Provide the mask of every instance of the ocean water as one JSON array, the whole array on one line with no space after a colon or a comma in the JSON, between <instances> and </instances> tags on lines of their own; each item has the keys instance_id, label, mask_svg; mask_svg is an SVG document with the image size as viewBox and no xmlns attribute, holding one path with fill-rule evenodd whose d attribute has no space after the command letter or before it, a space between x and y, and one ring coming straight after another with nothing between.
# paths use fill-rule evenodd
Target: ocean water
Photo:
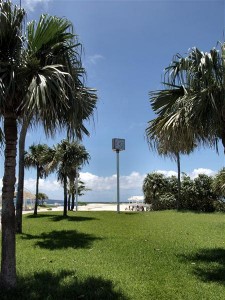
<instances>
[{"instance_id":1,"label":"ocean water","mask_svg":"<svg viewBox=\"0 0 225 300\"><path fill-rule=\"evenodd\" d=\"M62 200L61 200L47 199L49 200L45 201L46 204L50 205L63 206L64 201Z\"/></svg>"},{"instance_id":2,"label":"ocean water","mask_svg":"<svg viewBox=\"0 0 225 300\"><path fill-rule=\"evenodd\" d=\"M45 203L51 205L62 206L64 205L64 201L62 200L47 199L49 200L45 201ZM105 202L101 201L99 202L83 201L79 199L78 198L78 202L91 203L108 203L108 204L112 203L116 204L116 202ZM120 203L128 203L128 201L126 202L123 201L123 202Z\"/></svg>"}]
</instances>

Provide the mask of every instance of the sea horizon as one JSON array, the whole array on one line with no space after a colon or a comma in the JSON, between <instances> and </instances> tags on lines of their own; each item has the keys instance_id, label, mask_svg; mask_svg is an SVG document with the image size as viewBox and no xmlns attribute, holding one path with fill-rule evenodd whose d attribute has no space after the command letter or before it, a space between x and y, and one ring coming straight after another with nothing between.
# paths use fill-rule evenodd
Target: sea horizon
<instances>
[{"instance_id":1,"label":"sea horizon","mask_svg":"<svg viewBox=\"0 0 225 300\"><path fill-rule=\"evenodd\" d=\"M92 201L78 200L79 203L97 203L112 204L117 204L117 201ZM58 205L63 205L64 201L65 200L60 199L62 200L49 199L43 202L47 203L45 204L49 204L53 205L51 204ZM120 203L129 203L129 201L120 201Z\"/></svg>"}]
</instances>

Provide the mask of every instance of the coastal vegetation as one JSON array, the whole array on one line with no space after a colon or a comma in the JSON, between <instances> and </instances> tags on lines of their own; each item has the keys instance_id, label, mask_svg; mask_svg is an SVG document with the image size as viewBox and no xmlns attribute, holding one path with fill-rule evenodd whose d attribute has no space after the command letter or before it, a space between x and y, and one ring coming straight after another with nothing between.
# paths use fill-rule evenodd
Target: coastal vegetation
<instances>
[{"instance_id":1,"label":"coastal vegetation","mask_svg":"<svg viewBox=\"0 0 225 300\"><path fill-rule=\"evenodd\" d=\"M156 117L149 121L146 133L148 144L161 155L168 156L177 161L178 169L178 192L176 198L176 204L178 209L182 208L181 202L181 183L180 178L181 174L180 159L180 154L190 154L196 147L205 146L211 147L216 149L220 140L225 148L225 104L224 100L225 96L225 86L224 82L225 72L224 62L225 56L225 45L221 42L219 50L214 48L208 52L204 52L196 48L191 48L185 57L179 54L176 54L169 66L165 68L164 78L162 83L163 87L161 90L152 91L149 93L151 106L152 110L156 113Z\"/></svg>"},{"instance_id":2,"label":"coastal vegetation","mask_svg":"<svg viewBox=\"0 0 225 300\"><path fill-rule=\"evenodd\" d=\"M179 209L184 210L190 210L202 212L208 212L221 211L225 212L224 189L224 168L213 177L204 174L200 174L195 179L191 179L190 177L183 173L180 189ZM144 180L143 185L143 190L145 202L151 204L152 210L158 210L173 209L177 208L178 186L178 181L175 176L167 177L160 173L153 173L148 173Z\"/></svg>"}]
</instances>

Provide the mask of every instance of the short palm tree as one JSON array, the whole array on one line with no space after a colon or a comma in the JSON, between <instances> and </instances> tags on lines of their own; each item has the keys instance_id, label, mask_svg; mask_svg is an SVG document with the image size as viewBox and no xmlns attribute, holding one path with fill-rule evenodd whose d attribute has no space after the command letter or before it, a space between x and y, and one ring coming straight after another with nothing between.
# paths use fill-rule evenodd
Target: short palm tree
<instances>
[{"instance_id":1,"label":"short palm tree","mask_svg":"<svg viewBox=\"0 0 225 300\"><path fill-rule=\"evenodd\" d=\"M17 142L17 123L27 118L42 123L47 133L52 133L59 129L66 128L72 136L76 127L81 119L89 118L88 114L96 103L96 95L87 89L76 85L77 81L71 75L75 68L74 61L76 54L74 47L77 44L72 29L72 24L66 19L42 15L37 25L31 21L27 26L25 35L24 28L24 21L25 11L11 4L11 1L0 1L0 115L3 119L5 144L5 159L2 196L2 248L1 281L2 285L8 288L16 286L15 235L15 210L13 200L14 195ZM83 110L78 104L83 98L91 103L91 108ZM55 59L54 50L58 48L58 55L62 55L64 61L59 62ZM51 51L45 52L51 40L52 44ZM80 110L76 110L77 106Z\"/></svg>"},{"instance_id":2,"label":"short palm tree","mask_svg":"<svg viewBox=\"0 0 225 300\"><path fill-rule=\"evenodd\" d=\"M85 164L89 162L90 156L86 150L84 146L77 142L67 140L63 140L54 148L54 156L52 161L47 168L50 170L54 169L57 171L58 179L63 184L64 192L64 207L63 216L67 217L67 198L68 178L74 181L77 173L73 171L79 168Z\"/></svg>"},{"instance_id":3,"label":"short palm tree","mask_svg":"<svg viewBox=\"0 0 225 300\"><path fill-rule=\"evenodd\" d=\"M45 144L40 144L34 145L34 144L29 147L29 152L26 152L24 157L25 167L29 169L30 168L36 168L36 194L34 210L34 216L38 215L37 214L37 209L39 197L39 180L40 178L44 178L48 175L47 174L45 167L52 159L53 154L53 150Z\"/></svg>"}]
</instances>

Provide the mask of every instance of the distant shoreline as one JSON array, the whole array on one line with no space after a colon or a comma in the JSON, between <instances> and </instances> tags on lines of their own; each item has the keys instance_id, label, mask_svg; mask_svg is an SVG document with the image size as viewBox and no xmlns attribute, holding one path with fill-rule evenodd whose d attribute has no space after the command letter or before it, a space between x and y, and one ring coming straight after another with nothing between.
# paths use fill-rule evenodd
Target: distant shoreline
<instances>
[{"instance_id":1,"label":"distant shoreline","mask_svg":"<svg viewBox=\"0 0 225 300\"><path fill-rule=\"evenodd\" d=\"M107 201L82 201L78 200L78 203L85 204L96 204L94 203L99 204L117 204L117 202L115 201L109 201L111 202ZM64 200L58 200L50 199L46 201L43 201L47 204L53 204L58 203L59 205L62 204L63 206ZM128 201L121 201L120 204L127 204L130 202Z\"/></svg>"}]
</instances>

